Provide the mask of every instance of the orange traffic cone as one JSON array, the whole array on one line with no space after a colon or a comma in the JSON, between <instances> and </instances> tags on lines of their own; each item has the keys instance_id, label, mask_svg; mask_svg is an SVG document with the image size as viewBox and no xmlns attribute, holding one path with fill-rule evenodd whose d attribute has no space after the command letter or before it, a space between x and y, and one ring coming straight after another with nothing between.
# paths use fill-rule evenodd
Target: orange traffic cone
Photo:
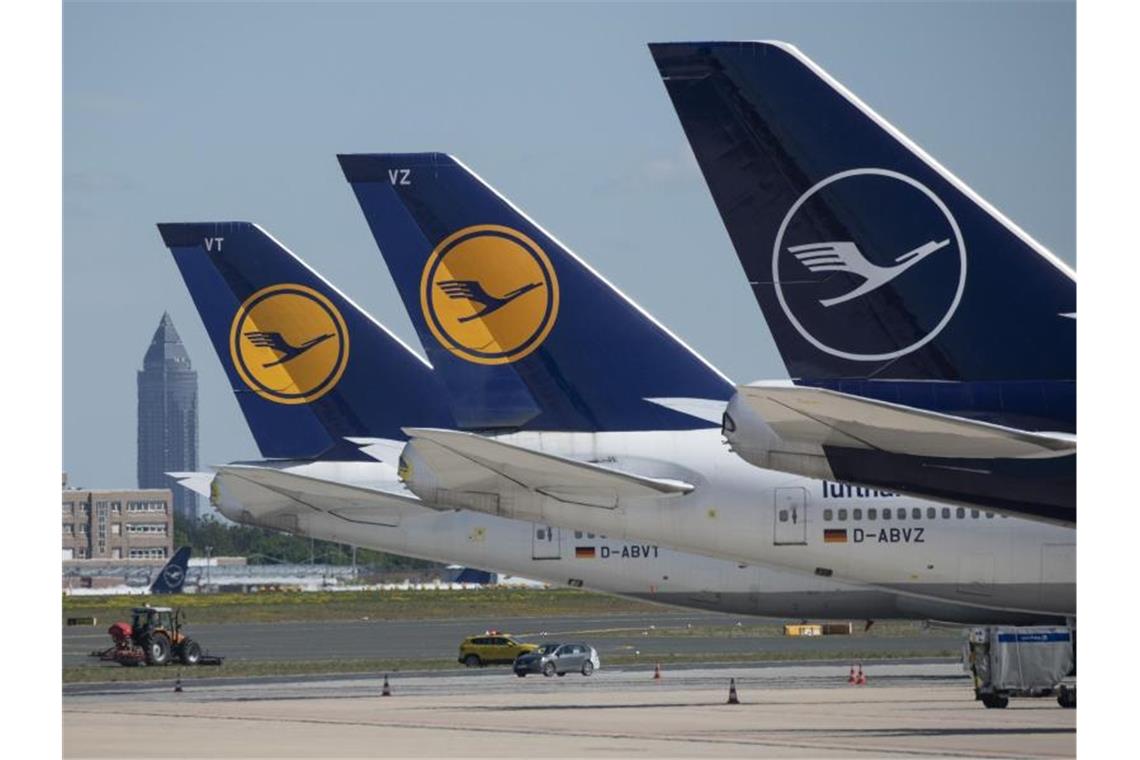
<instances>
[{"instance_id":1,"label":"orange traffic cone","mask_svg":"<svg viewBox=\"0 0 1140 760\"><path fill-rule=\"evenodd\" d=\"M655 669L653 677L654 680L659 680L662 678L660 665L658 662L655 666Z\"/></svg>"},{"instance_id":2,"label":"orange traffic cone","mask_svg":"<svg viewBox=\"0 0 1140 760\"><path fill-rule=\"evenodd\" d=\"M866 684L867 680L860 663L856 677L855 684L860 686Z\"/></svg>"},{"instance_id":3,"label":"orange traffic cone","mask_svg":"<svg viewBox=\"0 0 1140 760\"><path fill-rule=\"evenodd\" d=\"M730 678L730 686L727 703L731 705L740 704L735 685L735 678Z\"/></svg>"},{"instance_id":4,"label":"orange traffic cone","mask_svg":"<svg viewBox=\"0 0 1140 760\"><path fill-rule=\"evenodd\" d=\"M849 685L854 685L857 683L855 666L853 664L850 669L849 676L847 681Z\"/></svg>"},{"instance_id":5,"label":"orange traffic cone","mask_svg":"<svg viewBox=\"0 0 1140 760\"><path fill-rule=\"evenodd\" d=\"M174 693L180 693L184 690L181 684L180 674L180 670L176 676L176 680L174 688Z\"/></svg>"},{"instance_id":6,"label":"orange traffic cone","mask_svg":"<svg viewBox=\"0 0 1140 760\"><path fill-rule=\"evenodd\" d=\"M391 696L391 690L389 684L388 675L385 673L381 696L386 697Z\"/></svg>"}]
</instances>

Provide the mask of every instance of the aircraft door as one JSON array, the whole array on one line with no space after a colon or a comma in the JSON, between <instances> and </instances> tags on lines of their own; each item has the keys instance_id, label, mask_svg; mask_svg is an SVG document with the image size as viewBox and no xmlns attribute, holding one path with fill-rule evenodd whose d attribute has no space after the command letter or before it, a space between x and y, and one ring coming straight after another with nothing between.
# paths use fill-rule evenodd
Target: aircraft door
<instances>
[{"instance_id":1,"label":"aircraft door","mask_svg":"<svg viewBox=\"0 0 1140 760\"><path fill-rule=\"evenodd\" d=\"M803 545L807 543L807 516L806 512L807 502L806 490L801 487L775 488L774 533L774 545Z\"/></svg>"},{"instance_id":2,"label":"aircraft door","mask_svg":"<svg viewBox=\"0 0 1140 760\"><path fill-rule=\"evenodd\" d=\"M560 559L560 528L538 523L533 523L532 558L537 560L542 559Z\"/></svg>"}]
</instances>

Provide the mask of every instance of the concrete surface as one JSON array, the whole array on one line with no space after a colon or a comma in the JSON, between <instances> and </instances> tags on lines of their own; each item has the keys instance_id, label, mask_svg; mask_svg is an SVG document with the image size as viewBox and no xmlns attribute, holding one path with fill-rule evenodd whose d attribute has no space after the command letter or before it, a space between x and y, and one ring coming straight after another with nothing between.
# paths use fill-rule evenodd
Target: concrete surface
<instances>
[{"instance_id":1,"label":"concrete surface","mask_svg":"<svg viewBox=\"0 0 1140 760\"><path fill-rule=\"evenodd\" d=\"M666 670L658 682L649 669L603 669L592 677L518 678L503 671L391 677L392 697L380 697L381 679L241 680L186 684L183 693L174 693L170 682L65 689L63 704L65 757L271 757L448 756L499 757L559 756L860 757L1072 757L1075 753L1076 710L1063 710L1052 700L1013 700L1007 710L988 710L974 700L968 679L954 663L885 664L868 667L868 686L847 686L847 665L835 664ZM726 706L729 677L735 677L742 705Z\"/></svg>"}]
</instances>

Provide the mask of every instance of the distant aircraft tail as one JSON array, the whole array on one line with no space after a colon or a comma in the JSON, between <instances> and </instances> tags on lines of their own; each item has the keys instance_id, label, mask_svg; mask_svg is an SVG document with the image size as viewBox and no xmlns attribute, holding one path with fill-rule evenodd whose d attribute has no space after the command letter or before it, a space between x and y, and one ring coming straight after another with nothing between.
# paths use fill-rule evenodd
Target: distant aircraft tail
<instances>
[{"instance_id":1,"label":"distant aircraft tail","mask_svg":"<svg viewBox=\"0 0 1140 760\"><path fill-rule=\"evenodd\" d=\"M466 429L603 430L650 430L707 427L708 422L645 400L650 398L679 397L726 400L731 393L730 383L715 369L456 159L440 153L341 155L340 161L432 362L448 386L456 419Z\"/></svg>"},{"instance_id":2,"label":"distant aircraft tail","mask_svg":"<svg viewBox=\"0 0 1140 760\"><path fill-rule=\"evenodd\" d=\"M155 594L167 594L182 593L186 577L187 568L191 552L191 546L184 546L179 548L158 574L150 587L150 593Z\"/></svg>"},{"instance_id":3,"label":"distant aircraft tail","mask_svg":"<svg viewBox=\"0 0 1140 760\"><path fill-rule=\"evenodd\" d=\"M775 42L652 43L651 52L739 257L792 378L799 380L1075 381L1076 286L1075 274L793 47Z\"/></svg>"},{"instance_id":4,"label":"distant aircraft tail","mask_svg":"<svg viewBox=\"0 0 1140 760\"><path fill-rule=\"evenodd\" d=\"M363 458L356 446L343 440L347 437L403 438L400 428L419 419L452 425L441 390L430 367L382 326L258 226L247 222L158 224L164 243L170 248L264 458Z\"/></svg>"},{"instance_id":5,"label":"distant aircraft tail","mask_svg":"<svg viewBox=\"0 0 1140 760\"><path fill-rule=\"evenodd\" d=\"M455 578L453 583L468 584L491 585L494 581L494 573L487 571L474 569L466 566Z\"/></svg>"}]
</instances>

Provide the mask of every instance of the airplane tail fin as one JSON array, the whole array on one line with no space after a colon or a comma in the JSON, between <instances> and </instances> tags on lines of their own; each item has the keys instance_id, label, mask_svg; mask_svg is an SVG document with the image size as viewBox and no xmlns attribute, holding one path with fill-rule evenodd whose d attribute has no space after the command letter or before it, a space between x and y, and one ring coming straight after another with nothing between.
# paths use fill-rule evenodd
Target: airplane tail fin
<instances>
[{"instance_id":1,"label":"airplane tail fin","mask_svg":"<svg viewBox=\"0 0 1140 760\"><path fill-rule=\"evenodd\" d=\"M357 447L343 440L349 436L403 438L400 428L414 419L433 419L444 425L452 422L431 367L371 317L257 225L244 222L158 224L159 230L180 270L260 450L265 458L362 458Z\"/></svg>"},{"instance_id":2,"label":"airplane tail fin","mask_svg":"<svg viewBox=\"0 0 1140 760\"><path fill-rule=\"evenodd\" d=\"M461 584L469 584L490 585L494 584L495 574L489 571L480 570L469 567L464 567L456 576L453 582Z\"/></svg>"},{"instance_id":3,"label":"airplane tail fin","mask_svg":"<svg viewBox=\"0 0 1140 760\"><path fill-rule=\"evenodd\" d=\"M185 582L187 568L191 552L191 546L184 546L179 548L158 574L150 587L150 592L154 594L168 594L181 593Z\"/></svg>"},{"instance_id":4,"label":"airplane tail fin","mask_svg":"<svg viewBox=\"0 0 1140 760\"><path fill-rule=\"evenodd\" d=\"M455 158L442 153L341 155L339 159L429 356L447 383L455 417L465 429L644 430L708 427L707 422L645 400L650 398L681 397L725 400L732 388L720 373Z\"/></svg>"},{"instance_id":5,"label":"airplane tail fin","mask_svg":"<svg viewBox=\"0 0 1140 760\"><path fill-rule=\"evenodd\" d=\"M796 49L778 42L651 43L650 49L712 195L791 376L809 381L842 379L986 381L1075 379L1075 274Z\"/></svg>"}]
</instances>

